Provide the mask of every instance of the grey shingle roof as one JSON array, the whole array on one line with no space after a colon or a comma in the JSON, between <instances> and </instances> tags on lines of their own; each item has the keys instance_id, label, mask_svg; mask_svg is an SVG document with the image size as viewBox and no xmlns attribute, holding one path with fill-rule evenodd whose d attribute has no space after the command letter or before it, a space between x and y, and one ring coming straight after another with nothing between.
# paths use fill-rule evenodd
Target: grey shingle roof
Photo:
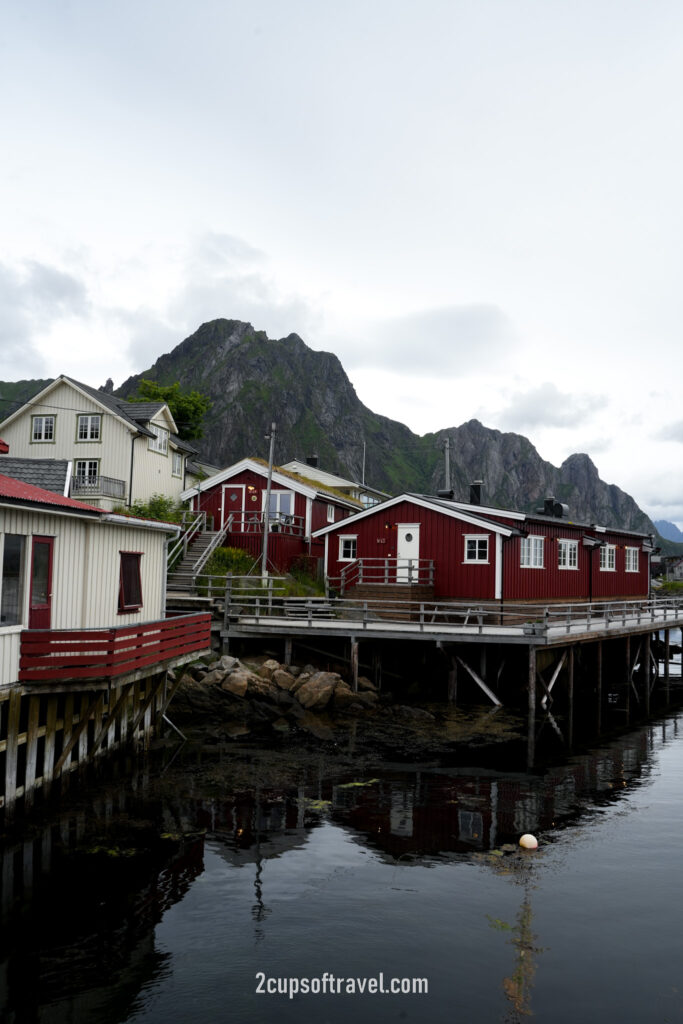
<instances>
[{"instance_id":1,"label":"grey shingle roof","mask_svg":"<svg viewBox=\"0 0 683 1024\"><path fill-rule=\"evenodd\" d=\"M4 455L0 455L0 474L60 495L64 495L66 485L69 460L21 458Z\"/></svg>"}]
</instances>

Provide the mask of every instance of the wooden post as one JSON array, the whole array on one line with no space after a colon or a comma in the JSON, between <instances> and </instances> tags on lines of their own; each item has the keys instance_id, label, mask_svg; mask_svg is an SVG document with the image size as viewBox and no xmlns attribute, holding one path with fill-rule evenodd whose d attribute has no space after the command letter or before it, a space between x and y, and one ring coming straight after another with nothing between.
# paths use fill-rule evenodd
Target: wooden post
<instances>
[{"instance_id":1,"label":"wooden post","mask_svg":"<svg viewBox=\"0 0 683 1024\"><path fill-rule=\"evenodd\" d=\"M603 651L602 640L597 641L597 730L599 735L601 731L602 709L602 686L603 664Z\"/></svg>"},{"instance_id":2,"label":"wooden post","mask_svg":"<svg viewBox=\"0 0 683 1024\"><path fill-rule=\"evenodd\" d=\"M536 649L533 645L529 645L528 652L528 730L527 763L527 767L533 767L535 756L535 725L536 703Z\"/></svg>"},{"instance_id":3,"label":"wooden post","mask_svg":"<svg viewBox=\"0 0 683 1024\"><path fill-rule=\"evenodd\" d=\"M28 808L33 804L36 775L38 736L38 728L41 698L36 695L26 697L29 703L28 710L28 720L26 742L26 763L24 787L24 808Z\"/></svg>"},{"instance_id":4,"label":"wooden post","mask_svg":"<svg viewBox=\"0 0 683 1024\"><path fill-rule=\"evenodd\" d=\"M21 690L13 689L9 695L7 707L7 727L5 785L4 795L6 820L10 820L13 816L17 785L18 742L21 701Z\"/></svg>"},{"instance_id":5,"label":"wooden post","mask_svg":"<svg viewBox=\"0 0 683 1024\"><path fill-rule=\"evenodd\" d=\"M352 637L350 647L350 663L352 687L353 692L358 692L358 662L359 658L358 647L358 642Z\"/></svg>"},{"instance_id":6,"label":"wooden post","mask_svg":"<svg viewBox=\"0 0 683 1024\"><path fill-rule=\"evenodd\" d=\"M625 640L625 653L626 675L626 703L625 707L627 716L627 722L630 717L630 703L631 681L631 665L630 642L630 638L628 635Z\"/></svg>"},{"instance_id":7,"label":"wooden post","mask_svg":"<svg viewBox=\"0 0 683 1024\"><path fill-rule=\"evenodd\" d=\"M451 655L450 664L450 668L448 674L448 685L447 694L449 703L455 704L457 700L457 690L458 668L457 658Z\"/></svg>"},{"instance_id":8,"label":"wooden post","mask_svg":"<svg viewBox=\"0 0 683 1024\"><path fill-rule=\"evenodd\" d=\"M650 689L651 667L650 659L651 655L651 634L647 633L644 639L644 648L643 652L644 664L645 709L646 715L650 714Z\"/></svg>"},{"instance_id":9,"label":"wooden post","mask_svg":"<svg viewBox=\"0 0 683 1024\"><path fill-rule=\"evenodd\" d=\"M382 668L380 655L376 649L373 649L372 656L373 681L378 690L381 690L382 676Z\"/></svg>"},{"instance_id":10,"label":"wooden post","mask_svg":"<svg viewBox=\"0 0 683 1024\"><path fill-rule=\"evenodd\" d=\"M665 692L666 702L668 705L670 698L670 629L665 629L665 667L664 671L665 675Z\"/></svg>"},{"instance_id":11,"label":"wooden post","mask_svg":"<svg viewBox=\"0 0 683 1024\"><path fill-rule=\"evenodd\" d=\"M569 711L568 728L568 744L571 751L573 744L574 701L574 646L569 647L568 670Z\"/></svg>"},{"instance_id":12,"label":"wooden post","mask_svg":"<svg viewBox=\"0 0 683 1024\"><path fill-rule=\"evenodd\" d=\"M293 646L292 637L287 637L284 642L284 662L287 666L292 664L292 650Z\"/></svg>"},{"instance_id":13,"label":"wooden post","mask_svg":"<svg viewBox=\"0 0 683 1024\"><path fill-rule=\"evenodd\" d=\"M57 713L58 697L51 694L48 699L43 766L43 794L47 797L49 794L54 776L55 740L57 717Z\"/></svg>"}]
</instances>

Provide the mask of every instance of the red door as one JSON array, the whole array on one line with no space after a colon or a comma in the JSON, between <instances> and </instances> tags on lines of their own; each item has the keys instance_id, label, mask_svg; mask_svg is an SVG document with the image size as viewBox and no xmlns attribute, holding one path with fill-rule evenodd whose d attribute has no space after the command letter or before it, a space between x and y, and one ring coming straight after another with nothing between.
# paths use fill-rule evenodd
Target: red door
<instances>
[{"instance_id":1,"label":"red door","mask_svg":"<svg viewBox=\"0 0 683 1024\"><path fill-rule=\"evenodd\" d=\"M29 629L49 629L51 625L52 568L54 538L33 536L32 543L31 584L29 618Z\"/></svg>"},{"instance_id":2,"label":"red door","mask_svg":"<svg viewBox=\"0 0 683 1024\"><path fill-rule=\"evenodd\" d=\"M227 522L228 518L232 515L232 528L230 532L244 532L247 527L245 519L245 509L244 505L245 499L245 485L223 485L223 499L222 503L223 515L223 525Z\"/></svg>"}]
</instances>

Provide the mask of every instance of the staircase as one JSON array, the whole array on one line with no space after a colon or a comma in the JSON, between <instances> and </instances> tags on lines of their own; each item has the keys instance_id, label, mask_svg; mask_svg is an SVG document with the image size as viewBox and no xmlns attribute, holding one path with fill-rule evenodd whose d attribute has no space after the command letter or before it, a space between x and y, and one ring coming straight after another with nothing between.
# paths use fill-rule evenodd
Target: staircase
<instances>
[{"instance_id":1,"label":"staircase","mask_svg":"<svg viewBox=\"0 0 683 1024\"><path fill-rule=\"evenodd\" d=\"M167 576L167 591L194 593L193 578L194 568L217 534L213 532L203 532L198 534L182 559Z\"/></svg>"}]
</instances>

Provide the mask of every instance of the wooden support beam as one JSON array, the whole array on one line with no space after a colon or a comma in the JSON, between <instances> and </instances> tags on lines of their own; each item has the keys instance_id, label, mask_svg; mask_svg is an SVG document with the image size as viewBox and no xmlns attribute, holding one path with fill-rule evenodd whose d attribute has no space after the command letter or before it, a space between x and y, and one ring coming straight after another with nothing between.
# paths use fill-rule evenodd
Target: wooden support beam
<instances>
[{"instance_id":1,"label":"wooden support beam","mask_svg":"<svg viewBox=\"0 0 683 1024\"><path fill-rule=\"evenodd\" d=\"M73 731L68 742L62 751L61 755L56 764L54 770L54 775L58 776L64 768L73 749L80 740L82 735L86 733L87 740L87 729L90 718L94 713L96 706L103 698L103 694L99 693L84 707L82 703L82 708L78 725ZM79 760L80 758L80 747L79 749Z\"/></svg>"},{"instance_id":2,"label":"wooden support beam","mask_svg":"<svg viewBox=\"0 0 683 1024\"><path fill-rule=\"evenodd\" d=\"M644 672L645 710L647 716L650 712L650 693L651 665L651 634L647 633L644 638L643 646Z\"/></svg>"},{"instance_id":3,"label":"wooden support beam","mask_svg":"<svg viewBox=\"0 0 683 1024\"><path fill-rule=\"evenodd\" d=\"M598 735L601 731L602 713L602 695L603 673L603 645L602 640L598 640L597 643L597 727Z\"/></svg>"},{"instance_id":4,"label":"wooden support beam","mask_svg":"<svg viewBox=\"0 0 683 1024\"><path fill-rule=\"evenodd\" d=\"M36 778L36 774L38 739L38 730L41 698L37 695L24 698L28 701L28 717L26 747L26 762L24 788L24 808L29 808L33 803Z\"/></svg>"},{"instance_id":5,"label":"wooden support beam","mask_svg":"<svg viewBox=\"0 0 683 1024\"><path fill-rule=\"evenodd\" d=\"M496 706L501 706L501 702L493 692L471 667L459 656L456 656L459 663L468 673L482 690Z\"/></svg>"},{"instance_id":6,"label":"wooden support beam","mask_svg":"<svg viewBox=\"0 0 683 1024\"><path fill-rule=\"evenodd\" d=\"M359 646L358 642L355 638L351 640L350 647L350 667L352 688L353 692L358 692L358 674Z\"/></svg>"},{"instance_id":7,"label":"wooden support beam","mask_svg":"<svg viewBox=\"0 0 683 1024\"><path fill-rule=\"evenodd\" d=\"M568 719L568 745L571 750L573 746L574 701L574 678L575 656L575 647L569 646L568 675L569 712Z\"/></svg>"},{"instance_id":8,"label":"wooden support beam","mask_svg":"<svg viewBox=\"0 0 683 1024\"><path fill-rule=\"evenodd\" d=\"M284 662L287 666L292 664L292 656L293 642L291 637L286 637L284 643Z\"/></svg>"},{"instance_id":9,"label":"wooden support beam","mask_svg":"<svg viewBox=\"0 0 683 1024\"><path fill-rule=\"evenodd\" d=\"M134 683L130 682L122 686L119 696L113 707L109 708L107 718L99 734L95 737L91 751L91 756L94 756L98 749L104 742L109 732L115 725L116 719L126 702L133 687Z\"/></svg>"},{"instance_id":10,"label":"wooden support beam","mask_svg":"<svg viewBox=\"0 0 683 1024\"><path fill-rule=\"evenodd\" d=\"M536 703L536 680L537 676L536 657L536 649L533 645L529 645L528 650L528 730L527 753L527 767L533 767L535 756L535 725Z\"/></svg>"},{"instance_id":11,"label":"wooden support beam","mask_svg":"<svg viewBox=\"0 0 683 1024\"><path fill-rule=\"evenodd\" d=\"M140 722L144 718L153 700L158 688L163 685L163 681L164 673L156 678L156 682L153 681L153 677L147 680L148 690L144 698L131 727L131 733L134 738Z\"/></svg>"},{"instance_id":12,"label":"wooden support beam","mask_svg":"<svg viewBox=\"0 0 683 1024\"><path fill-rule=\"evenodd\" d=\"M670 698L670 629L665 629L665 667L664 671L665 677L665 688L666 702L668 705Z\"/></svg>"},{"instance_id":13,"label":"wooden support beam","mask_svg":"<svg viewBox=\"0 0 683 1024\"><path fill-rule=\"evenodd\" d=\"M59 698L55 695L48 696L43 766L43 794L48 797L54 776L55 743L58 703Z\"/></svg>"},{"instance_id":14,"label":"wooden support beam","mask_svg":"<svg viewBox=\"0 0 683 1024\"><path fill-rule=\"evenodd\" d=\"M448 674L447 699L449 703L455 704L457 700L457 689L458 667L457 658L452 656L451 655L450 666Z\"/></svg>"},{"instance_id":15,"label":"wooden support beam","mask_svg":"<svg viewBox=\"0 0 683 1024\"><path fill-rule=\"evenodd\" d=\"M630 695L632 682L631 677L630 652L630 637L627 636L625 640L626 681L625 704L628 718L630 715Z\"/></svg>"},{"instance_id":16,"label":"wooden support beam","mask_svg":"<svg viewBox=\"0 0 683 1024\"><path fill-rule=\"evenodd\" d=\"M567 651L565 648L554 670L550 683L546 687L546 685L540 672L537 673L538 677L546 691L546 695L542 698L541 703L542 707L546 708L548 700L552 703L551 691L565 662L567 655Z\"/></svg>"},{"instance_id":17,"label":"wooden support beam","mask_svg":"<svg viewBox=\"0 0 683 1024\"><path fill-rule=\"evenodd\" d=\"M7 711L7 737L4 800L5 804L5 814L7 819L12 818L17 794L17 773L19 725L21 701L21 693L19 689L13 689L9 695Z\"/></svg>"}]
</instances>

